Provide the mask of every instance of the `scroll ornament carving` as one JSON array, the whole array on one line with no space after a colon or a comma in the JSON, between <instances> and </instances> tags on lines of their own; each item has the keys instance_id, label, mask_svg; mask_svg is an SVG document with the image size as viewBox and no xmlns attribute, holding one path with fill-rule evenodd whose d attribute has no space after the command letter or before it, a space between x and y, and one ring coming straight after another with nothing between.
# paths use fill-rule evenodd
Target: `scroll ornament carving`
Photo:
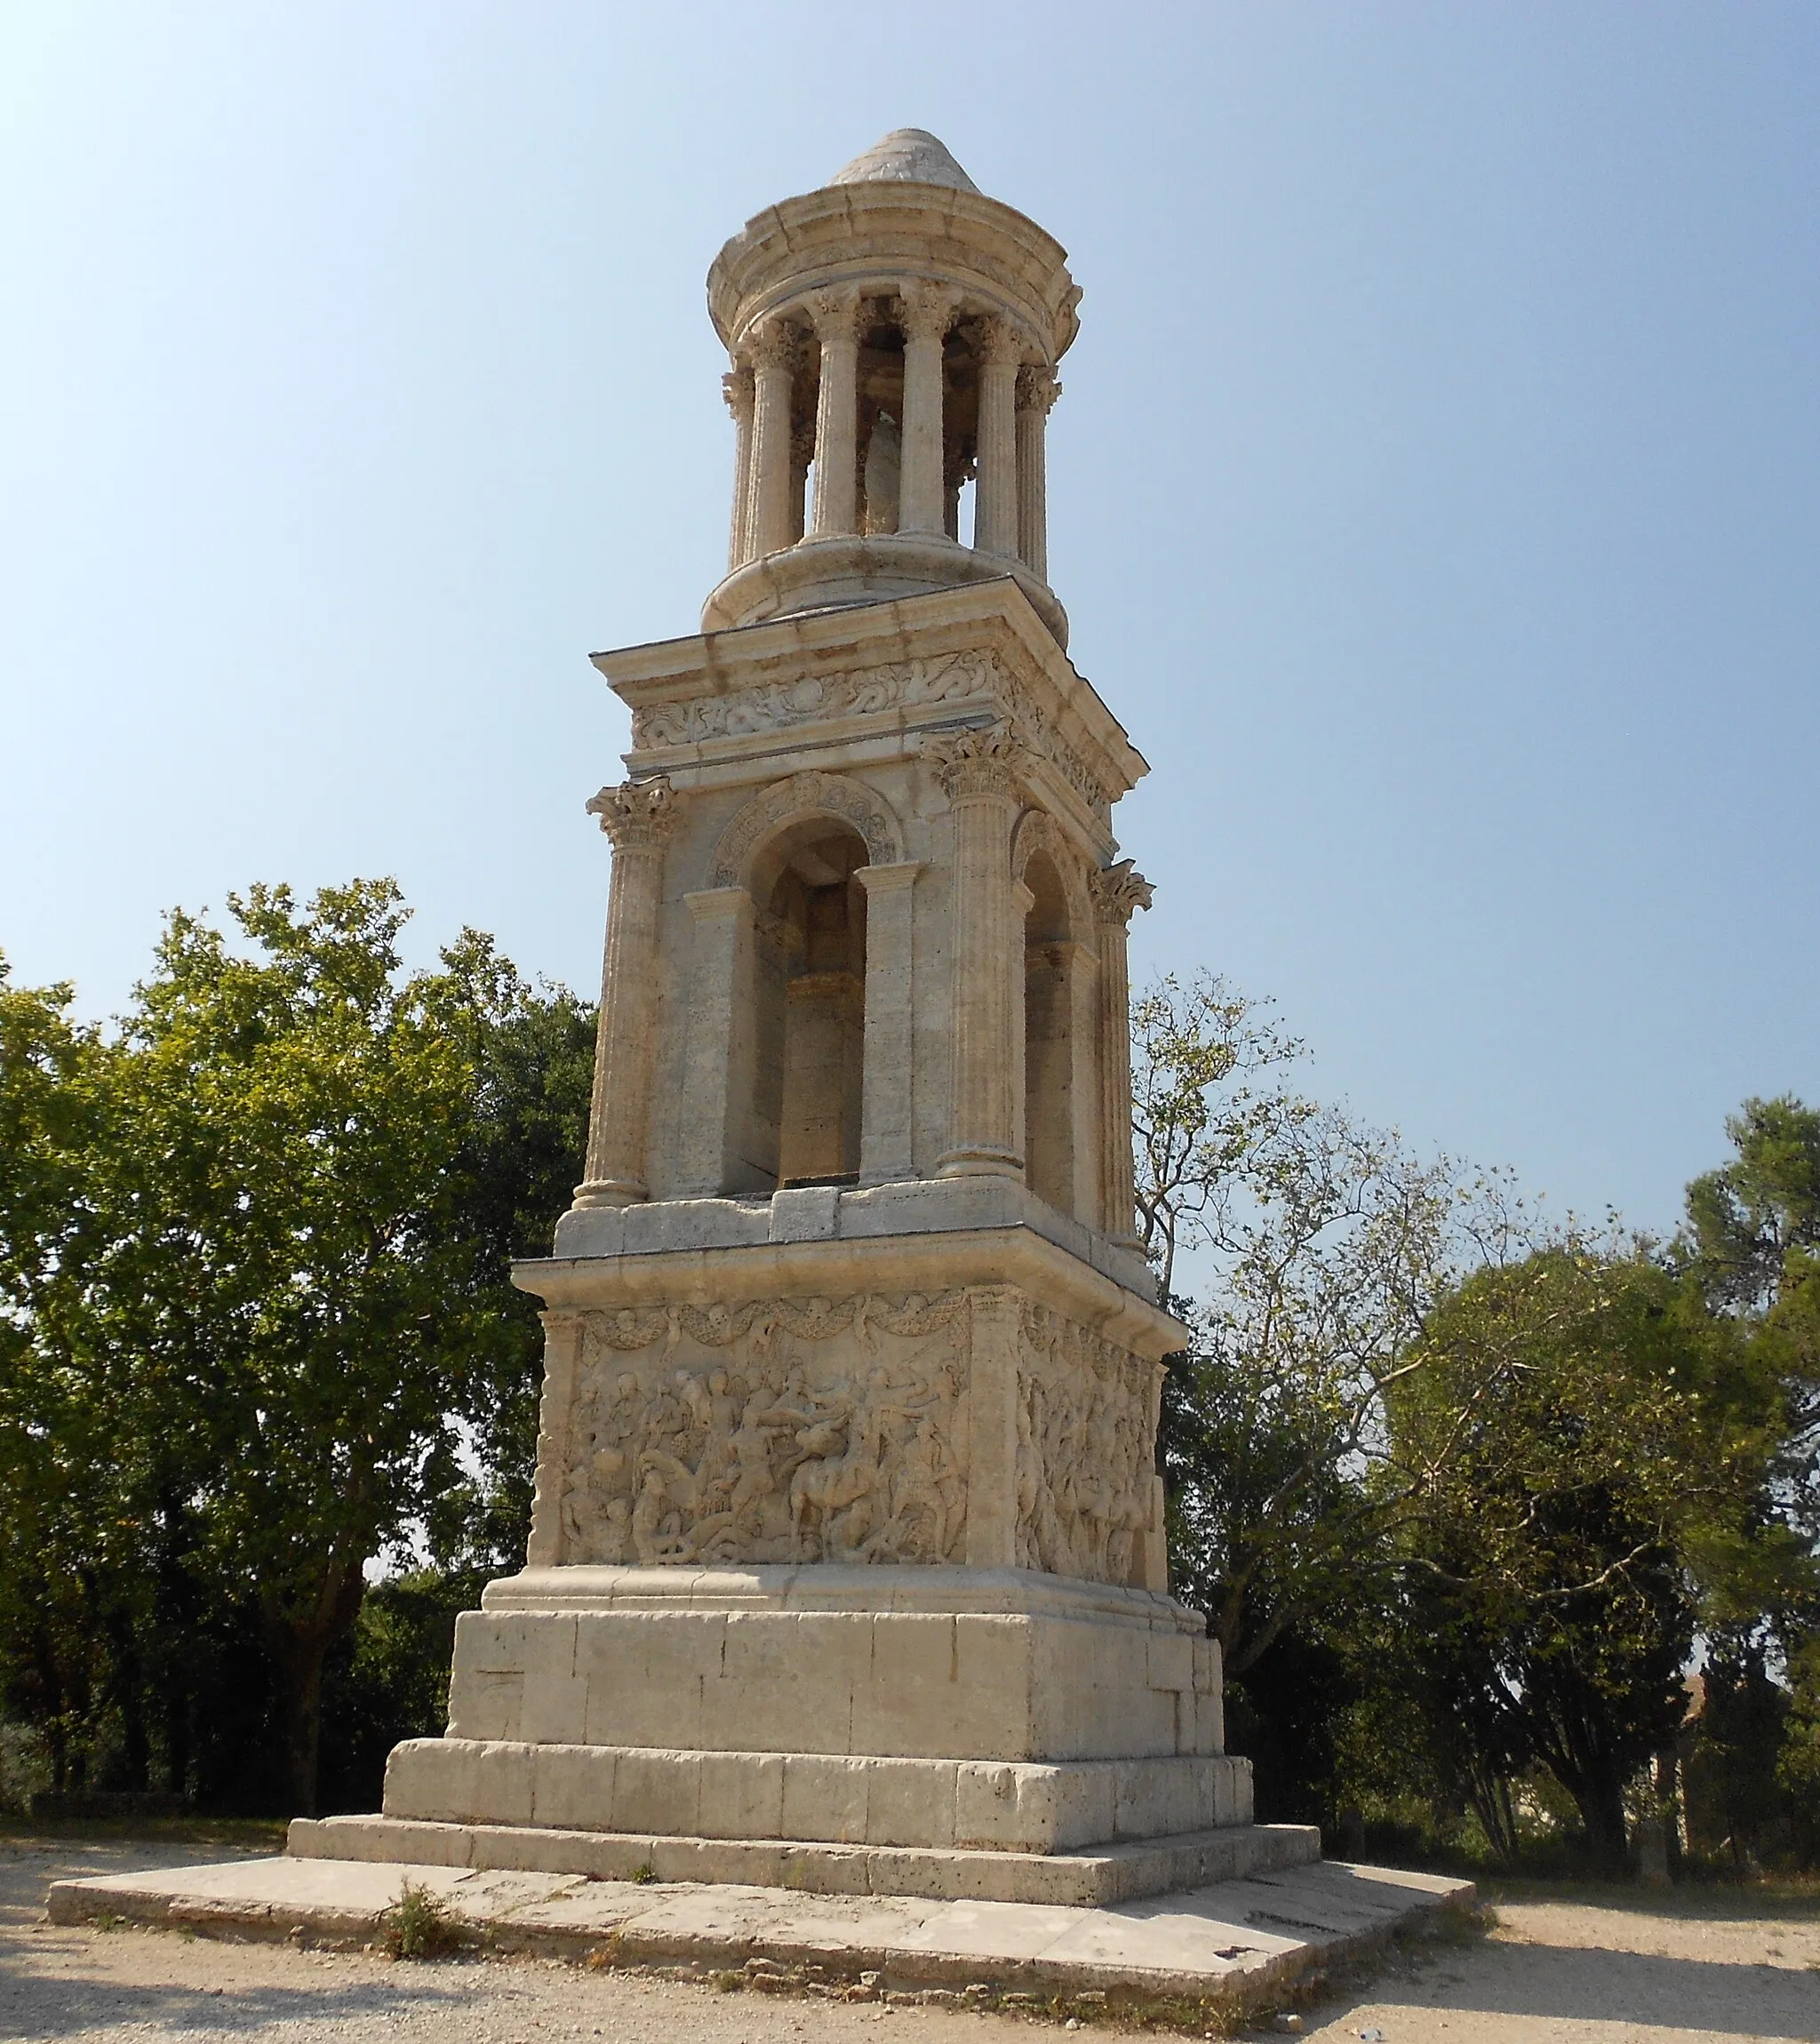
<instances>
[{"instance_id":1,"label":"scroll ornament carving","mask_svg":"<svg viewBox=\"0 0 1820 2044\"><path fill-rule=\"evenodd\" d=\"M934 742L930 753L938 777L952 800L993 797L1014 797L1026 748L1018 736L1002 726L981 731L964 731Z\"/></svg>"},{"instance_id":2,"label":"scroll ornament carving","mask_svg":"<svg viewBox=\"0 0 1820 2044\"><path fill-rule=\"evenodd\" d=\"M966 1294L764 1300L703 1307L677 1304L587 1314L561 1509L568 1561L653 1565L805 1561L933 1564L963 1558L969 1447Z\"/></svg>"},{"instance_id":3,"label":"scroll ornament carving","mask_svg":"<svg viewBox=\"0 0 1820 2044\"><path fill-rule=\"evenodd\" d=\"M857 339L863 303L862 295L856 290L819 291L810 298L809 308L818 339L825 345Z\"/></svg>"},{"instance_id":4,"label":"scroll ornament carving","mask_svg":"<svg viewBox=\"0 0 1820 2044\"><path fill-rule=\"evenodd\" d=\"M926 281L914 283L899 295L899 316L907 338L942 340L955 320L961 296L953 287Z\"/></svg>"},{"instance_id":5,"label":"scroll ornament carving","mask_svg":"<svg viewBox=\"0 0 1820 2044\"><path fill-rule=\"evenodd\" d=\"M1042 1306L1026 1301L1023 1317L1024 1353L1018 1375L1016 1548L1018 1565L1098 1581L1125 1583L1130 1580L1136 1536L1146 1525L1152 1507L1154 1457L1153 1382L1160 1369Z\"/></svg>"},{"instance_id":6,"label":"scroll ornament carving","mask_svg":"<svg viewBox=\"0 0 1820 2044\"><path fill-rule=\"evenodd\" d=\"M871 864L890 864L902 857L898 833L881 802L867 788L848 778L811 770L796 775L754 799L736 814L720 840L706 885L712 889L741 884L748 853L757 840L794 815L819 812L839 815L853 824L865 841Z\"/></svg>"},{"instance_id":7,"label":"scroll ornament carving","mask_svg":"<svg viewBox=\"0 0 1820 2044\"><path fill-rule=\"evenodd\" d=\"M634 847L661 847L667 841L676 818L672 788L667 778L658 778L603 788L585 804L587 812L597 816L603 831L618 850Z\"/></svg>"},{"instance_id":8,"label":"scroll ornament carving","mask_svg":"<svg viewBox=\"0 0 1820 2044\"><path fill-rule=\"evenodd\" d=\"M990 697L996 698L1017 721L1030 747L1051 763L1092 811L1105 817L1111 804L1106 790L1070 745L1061 738L1025 686L986 653L962 652L852 672L781 681L729 695L651 705L633 711L634 747L639 750L767 732L812 721L889 714Z\"/></svg>"},{"instance_id":9,"label":"scroll ornament carving","mask_svg":"<svg viewBox=\"0 0 1820 2044\"><path fill-rule=\"evenodd\" d=\"M749 354L755 370L761 372L770 370L794 370L802 348L795 329L782 320L774 320L752 331L746 339L746 352Z\"/></svg>"},{"instance_id":10,"label":"scroll ornament carving","mask_svg":"<svg viewBox=\"0 0 1820 2044\"><path fill-rule=\"evenodd\" d=\"M1096 873L1091 878L1097 912L1102 922L1128 923L1136 908L1150 909L1153 899L1153 888L1135 868L1134 861L1127 859Z\"/></svg>"}]
</instances>

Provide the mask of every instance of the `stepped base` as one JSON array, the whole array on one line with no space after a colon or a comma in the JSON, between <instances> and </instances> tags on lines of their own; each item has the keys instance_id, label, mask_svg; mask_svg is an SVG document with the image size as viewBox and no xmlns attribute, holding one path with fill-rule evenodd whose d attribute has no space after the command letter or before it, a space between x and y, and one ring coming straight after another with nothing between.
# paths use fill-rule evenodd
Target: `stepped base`
<instances>
[{"instance_id":1,"label":"stepped base","mask_svg":"<svg viewBox=\"0 0 1820 2044\"><path fill-rule=\"evenodd\" d=\"M829 1895L898 1896L1098 1907L1312 1863L1320 1857L1319 1830L1309 1826L1240 1824L1170 1838L1138 1840L1074 1853L1044 1854L631 1834L514 1825L440 1823L373 1816L293 1820L286 1852L301 1859L394 1863L578 1875L599 1880L724 1883Z\"/></svg>"}]
</instances>

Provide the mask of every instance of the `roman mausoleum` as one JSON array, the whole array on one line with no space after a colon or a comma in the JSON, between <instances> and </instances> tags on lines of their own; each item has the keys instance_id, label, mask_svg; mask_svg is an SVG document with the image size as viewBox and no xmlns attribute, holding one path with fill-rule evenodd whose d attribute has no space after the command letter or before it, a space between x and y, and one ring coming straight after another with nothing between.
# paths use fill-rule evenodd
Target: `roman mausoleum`
<instances>
[{"instance_id":1,"label":"roman mausoleum","mask_svg":"<svg viewBox=\"0 0 1820 2044\"><path fill-rule=\"evenodd\" d=\"M1066 615L1048 581L1045 441L1081 295L1051 236L976 187L932 135L893 133L819 188L763 211L721 250L707 279L734 443L729 564L692 635L595 657L633 718L625 773L587 802L612 846L603 984L587 1169L547 1258L520 1265L516 1281L543 1301L547 1360L528 1562L459 1621L447 1734L394 1752L381 1815L293 1826L293 1853L879 1893L1104 1902L1313 1856L1313 1832L1251 1824L1248 1764L1224 1753L1219 1657L1201 1617L1170 1598L1156 1439L1162 1363L1185 1333L1160 1305L1134 1230L1126 942L1150 890L1114 837L1114 811L1146 769L1115 716L1068 659Z\"/></svg>"}]
</instances>

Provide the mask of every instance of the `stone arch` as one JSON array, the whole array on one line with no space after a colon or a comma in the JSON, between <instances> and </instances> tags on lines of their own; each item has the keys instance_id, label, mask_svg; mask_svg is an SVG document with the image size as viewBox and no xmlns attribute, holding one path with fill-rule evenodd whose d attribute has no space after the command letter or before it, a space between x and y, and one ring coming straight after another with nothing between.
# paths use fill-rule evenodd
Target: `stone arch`
<instances>
[{"instance_id":1,"label":"stone arch","mask_svg":"<svg viewBox=\"0 0 1820 2044\"><path fill-rule=\"evenodd\" d=\"M1046 855L1058 882L1066 908L1068 939L1086 944L1094 927L1091 899L1084 866L1056 819L1045 810L1029 810L1021 818L1013 836L1011 870L1013 880L1028 885L1027 874L1032 860L1040 854Z\"/></svg>"},{"instance_id":2,"label":"stone arch","mask_svg":"<svg viewBox=\"0 0 1820 2044\"><path fill-rule=\"evenodd\" d=\"M1097 1220L1099 1047L1098 1043L1092 902L1084 865L1052 816L1031 810L1020 819L1012 841L1011 870L1025 905L1025 938L1014 1074L1026 1185L1040 1199L1091 1225Z\"/></svg>"},{"instance_id":3,"label":"stone arch","mask_svg":"<svg viewBox=\"0 0 1820 2044\"><path fill-rule=\"evenodd\" d=\"M755 858L766 842L792 823L819 814L834 816L854 827L866 843L869 862L875 866L899 863L905 857L902 826L888 802L874 790L846 776L808 770L765 789L750 798L727 823L715 846L704 885L710 889L751 885Z\"/></svg>"}]
</instances>

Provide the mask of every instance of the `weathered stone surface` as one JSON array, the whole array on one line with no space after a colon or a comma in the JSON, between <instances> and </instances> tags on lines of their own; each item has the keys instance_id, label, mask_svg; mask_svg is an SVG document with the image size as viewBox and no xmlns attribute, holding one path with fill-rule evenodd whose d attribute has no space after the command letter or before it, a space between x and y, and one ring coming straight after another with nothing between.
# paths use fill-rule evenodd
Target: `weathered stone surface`
<instances>
[{"instance_id":1,"label":"weathered stone surface","mask_svg":"<svg viewBox=\"0 0 1820 2044\"><path fill-rule=\"evenodd\" d=\"M667 1868L665 1840L589 1841L603 1871L619 1845L646 1856L610 1872L544 1872L501 1858L469 1837L459 1840L465 1856L427 1850L410 1862L301 1856L57 1882L49 1894L52 1921L126 1920L229 1936L367 1941L408 1880L442 1900L458 1920L484 1929L490 1948L579 1958L611 1950L615 1964L690 1962L705 1968L762 1964L787 1980L806 1964L836 1982L874 1971L893 1988L986 1985L994 1992L1190 2000L1232 2016L1283 1996L1302 1975L1414 1928L1441 1910L1471 1904L1471 1883L1365 1867L1266 1863L1240 1879L1219 1876L1161 1899L1089 1907L1072 1900L1007 1901L964 1886L867 1889L888 1856L858 1852L819 1869L773 1860L765 1875L825 1872L828 1878L738 1885L753 1848L724 1848L709 1885L694 1885ZM319 1829L351 1843L361 1820L337 1820ZM632 1872L659 1875L656 1885L634 1885ZM945 1860L959 1874L966 1856L948 1855Z\"/></svg>"}]
</instances>

